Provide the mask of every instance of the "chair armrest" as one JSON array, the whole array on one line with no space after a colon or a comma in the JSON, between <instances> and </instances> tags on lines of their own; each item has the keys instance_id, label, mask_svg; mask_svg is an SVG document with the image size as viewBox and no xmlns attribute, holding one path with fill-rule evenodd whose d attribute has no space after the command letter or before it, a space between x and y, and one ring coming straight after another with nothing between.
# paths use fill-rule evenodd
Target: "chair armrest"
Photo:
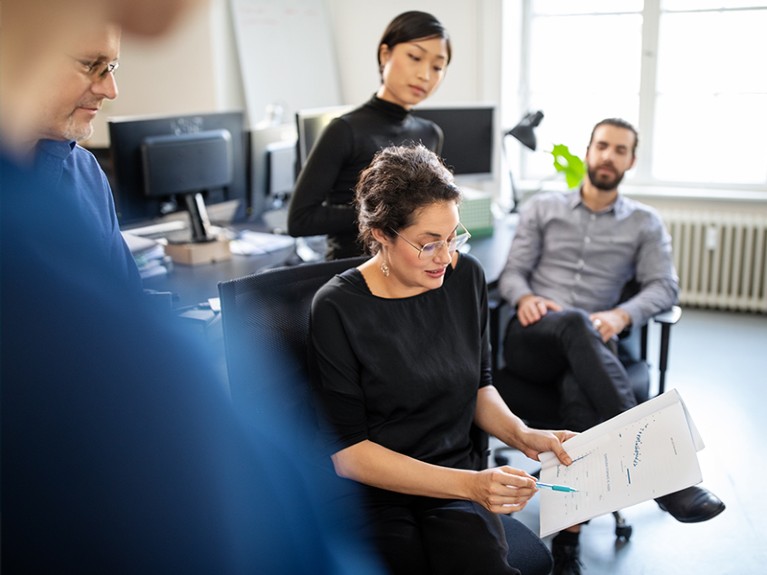
<instances>
[{"instance_id":1,"label":"chair armrest","mask_svg":"<svg viewBox=\"0 0 767 575\"><path fill-rule=\"evenodd\" d=\"M501 320L503 308L509 305L501 296L498 290L498 280L488 283L488 288L489 338L491 347L492 361L492 366L494 373L498 369L500 364L499 359L501 340L501 332L503 328Z\"/></svg>"},{"instance_id":2,"label":"chair armrest","mask_svg":"<svg viewBox=\"0 0 767 575\"><path fill-rule=\"evenodd\" d=\"M675 305L667 311L660 312L652 317L652 320L657 323L664 324L674 325L680 320L682 315L682 311L680 307Z\"/></svg>"},{"instance_id":3,"label":"chair armrest","mask_svg":"<svg viewBox=\"0 0 767 575\"><path fill-rule=\"evenodd\" d=\"M680 320L683 312L679 306L673 306L668 310L657 314L652 318L654 322L660 324L661 328L661 333L659 349L659 381L658 394L664 393L665 389L665 377L668 364L668 357L670 341L670 332L671 326L676 324Z\"/></svg>"}]
</instances>

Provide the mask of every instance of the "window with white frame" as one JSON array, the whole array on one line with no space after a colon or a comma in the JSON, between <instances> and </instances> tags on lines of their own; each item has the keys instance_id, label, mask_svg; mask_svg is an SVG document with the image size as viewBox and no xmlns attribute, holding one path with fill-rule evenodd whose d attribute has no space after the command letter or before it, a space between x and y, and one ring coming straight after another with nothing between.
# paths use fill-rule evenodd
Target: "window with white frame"
<instances>
[{"instance_id":1,"label":"window with white frame","mask_svg":"<svg viewBox=\"0 0 767 575\"><path fill-rule=\"evenodd\" d=\"M637 165L625 181L638 185L673 186L764 192L767 188L767 33L767 0L522 0L517 91L519 117L528 110L542 110L546 116L536 131L540 147L536 153L522 152L519 178L536 181L552 176L551 156L545 153L555 143L565 143L575 154L583 156L593 124L606 117L622 117L638 127L640 136ZM506 86L514 84L514 79L508 77Z\"/></svg>"}]
</instances>

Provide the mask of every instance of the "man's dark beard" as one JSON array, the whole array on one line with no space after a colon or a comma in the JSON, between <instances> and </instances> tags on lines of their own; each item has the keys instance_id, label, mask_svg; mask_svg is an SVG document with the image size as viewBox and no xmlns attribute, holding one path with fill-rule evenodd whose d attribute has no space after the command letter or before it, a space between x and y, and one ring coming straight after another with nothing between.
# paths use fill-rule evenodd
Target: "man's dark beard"
<instances>
[{"instance_id":1,"label":"man's dark beard","mask_svg":"<svg viewBox=\"0 0 767 575\"><path fill-rule=\"evenodd\" d=\"M591 184L598 189L604 191L611 191L617 188L624 176L625 172L618 175L613 180L600 180L598 177L596 172L599 167L593 168L589 167L587 171Z\"/></svg>"}]
</instances>

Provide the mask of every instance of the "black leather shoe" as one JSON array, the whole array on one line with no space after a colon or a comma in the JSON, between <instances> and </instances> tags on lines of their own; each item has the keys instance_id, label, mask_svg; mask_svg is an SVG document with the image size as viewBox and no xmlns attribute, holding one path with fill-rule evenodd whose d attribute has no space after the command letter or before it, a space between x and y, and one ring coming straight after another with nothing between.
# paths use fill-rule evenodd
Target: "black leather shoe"
<instances>
[{"instance_id":1,"label":"black leather shoe","mask_svg":"<svg viewBox=\"0 0 767 575\"><path fill-rule=\"evenodd\" d=\"M552 542L552 554L554 562L554 566L552 571L552 575L581 575L582 564L579 558L579 545L567 545L559 543L554 539Z\"/></svg>"},{"instance_id":2,"label":"black leather shoe","mask_svg":"<svg viewBox=\"0 0 767 575\"><path fill-rule=\"evenodd\" d=\"M706 521L720 514L725 509L725 505L719 498L709 491L701 487L691 486L683 490L655 499L661 509L668 512L677 520L684 523L693 523Z\"/></svg>"}]
</instances>

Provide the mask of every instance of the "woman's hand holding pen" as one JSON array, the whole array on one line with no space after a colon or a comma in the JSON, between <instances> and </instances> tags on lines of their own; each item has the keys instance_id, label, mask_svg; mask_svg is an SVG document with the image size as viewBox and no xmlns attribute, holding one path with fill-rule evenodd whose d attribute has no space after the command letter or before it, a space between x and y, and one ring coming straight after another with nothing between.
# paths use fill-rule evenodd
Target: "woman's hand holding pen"
<instances>
[{"instance_id":1,"label":"woman's hand holding pen","mask_svg":"<svg viewBox=\"0 0 767 575\"><path fill-rule=\"evenodd\" d=\"M473 477L472 494L471 499L477 502L493 513L506 514L521 511L533 495L537 492L536 479L524 471L507 466L478 471Z\"/></svg>"}]
</instances>

